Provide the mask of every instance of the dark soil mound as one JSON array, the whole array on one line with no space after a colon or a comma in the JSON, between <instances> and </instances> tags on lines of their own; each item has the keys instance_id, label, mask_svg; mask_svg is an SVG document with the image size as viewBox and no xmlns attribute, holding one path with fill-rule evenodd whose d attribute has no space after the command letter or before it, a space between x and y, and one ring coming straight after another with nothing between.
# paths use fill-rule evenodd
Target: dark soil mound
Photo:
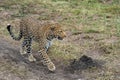
<instances>
[{"instance_id":1,"label":"dark soil mound","mask_svg":"<svg viewBox=\"0 0 120 80\"><path fill-rule=\"evenodd\" d=\"M81 70L89 68L96 67L100 66L97 61L92 59L92 58L85 55L82 56L82 57L77 60L75 58L70 64L70 66L72 70Z\"/></svg>"}]
</instances>

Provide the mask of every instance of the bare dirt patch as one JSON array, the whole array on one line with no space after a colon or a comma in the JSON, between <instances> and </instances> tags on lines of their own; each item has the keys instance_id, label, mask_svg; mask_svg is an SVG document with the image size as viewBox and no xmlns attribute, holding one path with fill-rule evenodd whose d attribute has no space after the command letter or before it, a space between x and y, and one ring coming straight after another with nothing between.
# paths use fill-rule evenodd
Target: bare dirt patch
<instances>
[{"instance_id":1,"label":"bare dirt patch","mask_svg":"<svg viewBox=\"0 0 120 80\"><path fill-rule=\"evenodd\" d=\"M0 78L2 80L77 80L81 79L82 80L86 80L84 76L76 73L71 73L71 70L69 68L70 65L60 65L63 67L60 67L59 63L57 66L57 70L53 73L49 72L47 68L41 64L38 57L37 58L38 61L31 63L24 58L24 57L19 54L19 49L18 45L20 44L14 45L12 44L6 40L1 38L0 41L0 75L1 73ZM80 63L84 62L83 58L88 60L85 61L86 66L89 66L85 68L87 69L91 65L87 65L87 64L89 64L93 65L94 64L91 58L89 58L85 56L79 59L83 61ZM71 67L75 70L79 69L77 68L74 69L75 65L76 62L72 64L74 67ZM79 62L79 65L84 67L82 63L81 65ZM80 68L82 69L80 71L86 70L85 69ZM54 63L57 64L57 62ZM91 68L92 67L93 67L92 65ZM90 62L92 63L89 63Z\"/></svg>"}]
</instances>

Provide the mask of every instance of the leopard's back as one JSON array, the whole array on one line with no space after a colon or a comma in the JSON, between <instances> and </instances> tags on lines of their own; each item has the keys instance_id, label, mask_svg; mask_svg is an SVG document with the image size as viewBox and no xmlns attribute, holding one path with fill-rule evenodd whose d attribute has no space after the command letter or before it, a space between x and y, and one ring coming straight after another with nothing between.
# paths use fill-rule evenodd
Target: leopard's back
<instances>
[{"instance_id":1,"label":"leopard's back","mask_svg":"<svg viewBox=\"0 0 120 80\"><path fill-rule=\"evenodd\" d=\"M46 38L46 35L44 35L48 32L51 25L50 22L52 21L43 21L37 20L37 19L33 17L28 17L28 16L24 18L23 18L20 23L20 27L21 27L24 38L26 36L30 36L35 38L36 41L36 39L40 39L43 40L40 38Z\"/></svg>"},{"instance_id":2,"label":"leopard's back","mask_svg":"<svg viewBox=\"0 0 120 80\"><path fill-rule=\"evenodd\" d=\"M27 17L23 18L20 22L20 26L22 30L23 36L33 36L38 35L38 33L40 30L39 22L35 19L31 17Z\"/></svg>"}]
</instances>

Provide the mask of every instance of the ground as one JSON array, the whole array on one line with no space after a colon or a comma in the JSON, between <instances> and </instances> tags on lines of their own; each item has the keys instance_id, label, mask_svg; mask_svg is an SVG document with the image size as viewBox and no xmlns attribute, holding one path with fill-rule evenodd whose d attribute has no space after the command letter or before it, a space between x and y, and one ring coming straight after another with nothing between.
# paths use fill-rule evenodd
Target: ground
<instances>
[{"instance_id":1,"label":"ground","mask_svg":"<svg viewBox=\"0 0 120 80\"><path fill-rule=\"evenodd\" d=\"M109 63L107 59L106 60L100 57L108 58L110 57L109 55L111 54L107 53L108 57L102 56L103 55L102 53L104 50L100 50L103 51L101 52L98 51L101 49L95 50L90 50L90 52L86 53L86 55L92 57L93 60L95 64L94 66L87 66L87 68L83 62L83 64L79 62L80 63L76 64L72 63L75 61L72 60L68 63L71 63L66 65L61 62L58 64L57 60L53 62L55 63L57 68L55 72L49 72L45 65L44 67L41 62L38 60L40 60L39 57L35 56L38 54L36 53L34 53L34 55L37 59L38 61L32 63L28 61L22 56L20 55L19 50L20 47L17 45L21 45L17 43L19 42L10 41L3 37L1 37L0 40L0 75L1 73L0 78L2 80L91 80L89 79L96 80L104 80L105 77L105 80L111 79L109 80L118 80L120 79L119 74L120 76L119 69L119 61L117 56L114 56L117 58L113 60L115 61L111 61L113 66L111 67L110 67L112 65L110 64ZM89 60L89 62L86 63L92 65ZM105 65L109 64L110 66L105 66ZM111 40L110 42L112 42ZM113 67L114 65L114 69ZM72 67L71 65L72 64Z\"/></svg>"},{"instance_id":2,"label":"ground","mask_svg":"<svg viewBox=\"0 0 120 80\"><path fill-rule=\"evenodd\" d=\"M66 66L62 65L62 67L57 66L57 70L54 72L50 72L46 67L41 64L39 60L35 62L32 63L26 60L25 59L24 57L20 55L19 51L19 47L16 45L14 45L7 40L3 38L0 38L0 80L80 80L84 80L84 78L82 79L82 77L78 74L76 74L72 73L69 66Z\"/></svg>"},{"instance_id":3,"label":"ground","mask_svg":"<svg viewBox=\"0 0 120 80\"><path fill-rule=\"evenodd\" d=\"M119 55L120 49L120 23L120 1L118 0L42 0L34 0L36 1L30 0L0 0L0 80L120 80L120 53ZM15 31L13 31L17 34L19 30L18 26L19 24L20 19L27 15L33 16L39 19L40 20L46 21L47 20L52 20L56 21L60 23L67 34L67 36L64 40L60 41L55 39L52 46L51 47L48 54L56 66L56 70L57 71L53 72L48 71L47 67L42 65L39 58L37 52L38 46L34 41L33 44L33 54L37 59L37 61L32 63L27 60L22 56L21 56L19 51L20 49L20 45L21 41L14 41L10 36L5 26L9 23L14 26Z\"/></svg>"},{"instance_id":4,"label":"ground","mask_svg":"<svg viewBox=\"0 0 120 80\"><path fill-rule=\"evenodd\" d=\"M69 77L69 73L67 76L61 68L61 70L59 69L54 73L48 71L47 68L42 67L44 66L39 65L39 63L38 62L34 63L26 62L23 57L19 54L19 47L17 46L11 45L8 41L4 39L0 39L0 80L69 80L73 79Z\"/></svg>"}]
</instances>

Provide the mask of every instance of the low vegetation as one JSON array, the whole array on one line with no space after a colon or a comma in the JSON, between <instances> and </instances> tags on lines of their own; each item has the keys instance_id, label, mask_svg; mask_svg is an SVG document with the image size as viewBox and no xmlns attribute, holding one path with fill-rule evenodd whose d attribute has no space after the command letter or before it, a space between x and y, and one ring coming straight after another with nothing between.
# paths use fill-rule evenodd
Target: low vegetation
<instances>
[{"instance_id":1,"label":"low vegetation","mask_svg":"<svg viewBox=\"0 0 120 80\"><path fill-rule=\"evenodd\" d=\"M19 19L27 15L35 16L36 17L40 20L54 20L60 22L68 35L66 39L62 41L55 41L49 52L50 52L50 57L58 62L62 61L63 63L68 65L69 63L68 61L72 59L77 59L81 57L83 55L91 56L92 58L102 60L106 62L107 63L103 65L103 72L98 71L100 70L95 71L90 75L86 76L86 79L91 80L116 80L120 79L119 75L120 73L119 66L120 56L119 52L120 52L119 46L120 48L120 38L119 40L120 32L120 1L118 0L4 0L0 1L0 36L9 37L7 30L6 32L6 27L7 23L10 23L17 26ZM34 50L38 49L36 45L37 44L33 45ZM88 73L82 72L83 75Z\"/></svg>"}]
</instances>

